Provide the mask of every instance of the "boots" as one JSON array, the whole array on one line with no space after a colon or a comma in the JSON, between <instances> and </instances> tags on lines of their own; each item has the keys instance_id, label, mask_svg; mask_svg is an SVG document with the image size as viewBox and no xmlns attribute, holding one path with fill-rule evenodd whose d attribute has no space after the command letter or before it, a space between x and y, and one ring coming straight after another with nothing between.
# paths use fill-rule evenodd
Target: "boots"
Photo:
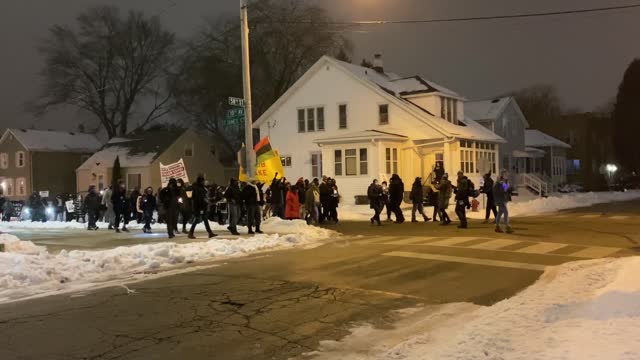
<instances>
[{"instance_id":1,"label":"boots","mask_svg":"<svg viewBox=\"0 0 640 360\"><path fill-rule=\"evenodd\" d=\"M429 222L431 220L428 216L424 215L423 218L425 222Z\"/></svg>"},{"instance_id":2,"label":"boots","mask_svg":"<svg viewBox=\"0 0 640 360\"><path fill-rule=\"evenodd\" d=\"M499 225L496 225L495 232L498 233L504 233L504 232Z\"/></svg>"},{"instance_id":3,"label":"boots","mask_svg":"<svg viewBox=\"0 0 640 360\"><path fill-rule=\"evenodd\" d=\"M512 228L510 227L512 226L507 225L506 229L506 233L508 234L512 234L514 232Z\"/></svg>"},{"instance_id":4,"label":"boots","mask_svg":"<svg viewBox=\"0 0 640 360\"><path fill-rule=\"evenodd\" d=\"M216 234L211 231L211 232L208 233L209 238L213 238L217 236L217 234Z\"/></svg>"},{"instance_id":5,"label":"boots","mask_svg":"<svg viewBox=\"0 0 640 360\"><path fill-rule=\"evenodd\" d=\"M188 234L188 238L191 239L196 239L196 238L193 232L189 232Z\"/></svg>"},{"instance_id":6,"label":"boots","mask_svg":"<svg viewBox=\"0 0 640 360\"><path fill-rule=\"evenodd\" d=\"M184 234L188 234L189 233L186 228L186 225L183 225L182 233Z\"/></svg>"},{"instance_id":7,"label":"boots","mask_svg":"<svg viewBox=\"0 0 640 360\"><path fill-rule=\"evenodd\" d=\"M256 228L255 232L259 234L263 234L263 232L261 231L259 226L256 226Z\"/></svg>"},{"instance_id":8,"label":"boots","mask_svg":"<svg viewBox=\"0 0 640 360\"><path fill-rule=\"evenodd\" d=\"M251 235L255 234L254 231L253 231L251 226L248 226L248 234Z\"/></svg>"}]
</instances>

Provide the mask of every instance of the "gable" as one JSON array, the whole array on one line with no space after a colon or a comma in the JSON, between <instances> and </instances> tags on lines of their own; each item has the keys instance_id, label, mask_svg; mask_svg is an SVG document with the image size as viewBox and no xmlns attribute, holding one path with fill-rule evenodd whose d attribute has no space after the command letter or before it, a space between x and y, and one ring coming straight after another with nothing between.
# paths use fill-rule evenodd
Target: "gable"
<instances>
[{"instance_id":1,"label":"gable","mask_svg":"<svg viewBox=\"0 0 640 360\"><path fill-rule=\"evenodd\" d=\"M0 139L0 152L13 153L17 151L28 151L23 144L22 145L16 137L11 133L11 130L7 129L3 135Z\"/></svg>"}]
</instances>

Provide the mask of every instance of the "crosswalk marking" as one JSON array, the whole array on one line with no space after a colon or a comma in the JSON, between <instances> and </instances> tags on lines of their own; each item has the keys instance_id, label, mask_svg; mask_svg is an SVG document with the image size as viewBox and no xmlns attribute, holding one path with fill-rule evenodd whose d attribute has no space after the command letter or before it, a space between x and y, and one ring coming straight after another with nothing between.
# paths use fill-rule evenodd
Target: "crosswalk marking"
<instances>
[{"instance_id":1,"label":"crosswalk marking","mask_svg":"<svg viewBox=\"0 0 640 360\"><path fill-rule=\"evenodd\" d=\"M565 247L567 246L567 244L555 243L539 243L523 248L516 250L516 252L519 252L531 254L546 254Z\"/></svg>"},{"instance_id":2,"label":"crosswalk marking","mask_svg":"<svg viewBox=\"0 0 640 360\"><path fill-rule=\"evenodd\" d=\"M451 238L444 240L439 241L431 242L425 245L436 246L455 246L459 244L461 244L468 241L478 239L478 237L454 237L456 238Z\"/></svg>"},{"instance_id":3,"label":"crosswalk marking","mask_svg":"<svg viewBox=\"0 0 640 360\"><path fill-rule=\"evenodd\" d=\"M600 214L586 214L579 217L583 218L597 218L603 216Z\"/></svg>"},{"instance_id":4,"label":"crosswalk marking","mask_svg":"<svg viewBox=\"0 0 640 360\"><path fill-rule=\"evenodd\" d=\"M404 238L404 239L387 242L385 242L386 244L401 245L409 245L426 241L429 241L435 239L439 239L442 237L420 237L418 238Z\"/></svg>"},{"instance_id":5,"label":"crosswalk marking","mask_svg":"<svg viewBox=\"0 0 640 360\"><path fill-rule=\"evenodd\" d=\"M470 246L468 247L470 248L488 250L495 250L516 244L521 243L522 242L517 240L501 239L495 239L497 240L493 240L486 242Z\"/></svg>"},{"instance_id":6,"label":"crosswalk marking","mask_svg":"<svg viewBox=\"0 0 640 360\"><path fill-rule=\"evenodd\" d=\"M620 248L604 247L592 246L571 254L567 255L572 257L589 258L601 258L609 256L621 250Z\"/></svg>"},{"instance_id":7,"label":"crosswalk marking","mask_svg":"<svg viewBox=\"0 0 640 360\"><path fill-rule=\"evenodd\" d=\"M500 267L539 271L545 271L546 265L513 262L496 260L472 258L466 257L451 256L431 254L407 252L397 251L386 253L382 256L389 256L411 258L449 262Z\"/></svg>"},{"instance_id":8,"label":"crosswalk marking","mask_svg":"<svg viewBox=\"0 0 640 360\"><path fill-rule=\"evenodd\" d=\"M630 218L630 216L623 215L619 215L617 216L613 216L609 217L609 219L616 220L625 220Z\"/></svg>"}]
</instances>

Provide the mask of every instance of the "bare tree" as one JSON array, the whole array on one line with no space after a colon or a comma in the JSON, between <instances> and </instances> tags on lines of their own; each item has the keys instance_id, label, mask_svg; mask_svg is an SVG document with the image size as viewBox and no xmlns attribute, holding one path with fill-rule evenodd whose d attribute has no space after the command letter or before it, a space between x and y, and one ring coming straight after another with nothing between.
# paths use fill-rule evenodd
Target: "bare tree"
<instances>
[{"instance_id":1,"label":"bare tree","mask_svg":"<svg viewBox=\"0 0 640 360\"><path fill-rule=\"evenodd\" d=\"M103 6L89 9L78 16L76 28L58 25L52 27L48 35L39 46L39 51L47 59L41 74L45 81L43 92L32 107L35 113L41 114L51 107L72 105L94 114L109 138L127 134L133 126L143 127L167 114L172 104L171 95L166 90L165 80L173 59L175 40L174 34L165 30L156 17L146 17L142 12L130 11L125 18L121 16L117 7Z\"/></svg>"},{"instance_id":2,"label":"bare tree","mask_svg":"<svg viewBox=\"0 0 640 360\"><path fill-rule=\"evenodd\" d=\"M566 112L558 95L556 88L551 85L545 84L539 84L515 92L511 94L516 100L523 113L531 125L543 130L558 121L562 114Z\"/></svg>"}]
</instances>

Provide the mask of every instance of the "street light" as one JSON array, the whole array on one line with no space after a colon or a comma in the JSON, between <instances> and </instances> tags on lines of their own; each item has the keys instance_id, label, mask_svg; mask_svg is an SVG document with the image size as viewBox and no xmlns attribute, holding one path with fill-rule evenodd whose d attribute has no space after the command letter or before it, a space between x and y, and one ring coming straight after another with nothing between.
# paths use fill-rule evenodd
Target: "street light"
<instances>
[{"instance_id":1,"label":"street light","mask_svg":"<svg viewBox=\"0 0 640 360\"><path fill-rule=\"evenodd\" d=\"M613 181L613 175L617 172L618 168L615 164L607 164L605 167L606 170L608 175L609 181L609 186L611 186Z\"/></svg>"}]
</instances>

